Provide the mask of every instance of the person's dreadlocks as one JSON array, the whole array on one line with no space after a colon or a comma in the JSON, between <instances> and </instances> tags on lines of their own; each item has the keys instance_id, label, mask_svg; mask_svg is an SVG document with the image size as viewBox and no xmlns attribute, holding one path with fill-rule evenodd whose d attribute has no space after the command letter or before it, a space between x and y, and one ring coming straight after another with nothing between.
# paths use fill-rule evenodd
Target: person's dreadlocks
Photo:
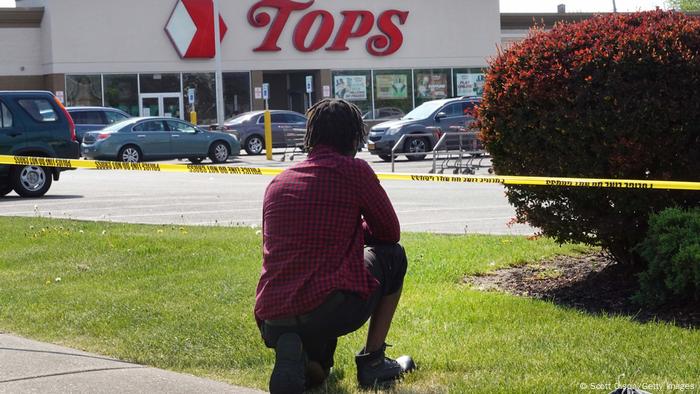
<instances>
[{"instance_id":1,"label":"person's dreadlocks","mask_svg":"<svg viewBox=\"0 0 700 394\"><path fill-rule=\"evenodd\" d=\"M311 107L307 112L307 129L304 140L304 148L310 152L316 146L320 144L327 145L334 148L340 153L346 155L353 155L356 151L359 144L365 141L367 134L359 108L353 104L344 100L336 99L324 99Z\"/></svg>"}]
</instances>

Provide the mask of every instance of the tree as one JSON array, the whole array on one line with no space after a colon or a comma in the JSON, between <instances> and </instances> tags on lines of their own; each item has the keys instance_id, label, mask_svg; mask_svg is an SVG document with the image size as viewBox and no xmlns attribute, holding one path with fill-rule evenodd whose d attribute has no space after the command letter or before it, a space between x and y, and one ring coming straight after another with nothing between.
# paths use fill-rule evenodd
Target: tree
<instances>
[{"instance_id":1,"label":"tree","mask_svg":"<svg viewBox=\"0 0 700 394\"><path fill-rule=\"evenodd\" d=\"M578 23L557 25L550 31L534 30L527 39L514 45L491 61L478 114L486 149L491 153L496 174L617 179L650 179L700 181L700 20L682 13L657 10L639 13L601 15ZM700 193L690 191L638 190L595 188L508 186L506 192L520 222L528 222L561 242L581 242L604 247L622 262L635 263L641 261L632 249L645 237L649 215L670 206L691 207L700 205Z\"/></svg>"},{"instance_id":2,"label":"tree","mask_svg":"<svg viewBox=\"0 0 700 394\"><path fill-rule=\"evenodd\" d=\"M669 9L687 12L694 11L700 11L700 0L667 0L667 5Z\"/></svg>"}]
</instances>

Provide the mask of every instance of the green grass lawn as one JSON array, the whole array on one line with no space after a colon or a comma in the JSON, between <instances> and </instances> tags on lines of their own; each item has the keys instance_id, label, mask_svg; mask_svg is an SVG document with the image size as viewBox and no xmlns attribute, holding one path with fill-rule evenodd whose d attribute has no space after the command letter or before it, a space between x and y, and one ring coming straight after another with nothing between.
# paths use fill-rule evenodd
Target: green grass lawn
<instances>
[{"instance_id":1,"label":"green grass lawn","mask_svg":"<svg viewBox=\"0 0 700 394\"><path fill-rule=\"evenodd\" d=\"M131 225L24 218L0 218L0 330L161 368L187 372L241 385L265 389L273 361L273 352L263 346L253 320L254 293L260 269L261 237L257 229ZM628 317L594 316L545 302L493 292L477 292L460 283L465 275L538 260L558 254L576 254L586 249L576 246L559 246L550 240L530 241L522 237L456 236L410 233L402 235L409 257L409 268L403 297L388 342L394 345L389 351L390 355L412 354L421 368L399 386L398 392L592 392L580 389L584 384L609 393L617 381L632 385L700 384L700 332L661 323L640 324ZM340 340L336 356L336 366L327 392L357 392L353 354L363 346L363 330Z\"/></svg>"}]
</instances>

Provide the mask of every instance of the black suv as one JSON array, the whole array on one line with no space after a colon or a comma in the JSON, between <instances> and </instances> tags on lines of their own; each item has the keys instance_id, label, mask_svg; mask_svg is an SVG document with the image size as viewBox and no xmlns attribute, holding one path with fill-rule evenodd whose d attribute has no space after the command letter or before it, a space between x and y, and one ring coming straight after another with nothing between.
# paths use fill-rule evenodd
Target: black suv
<instances>
[{"instance_id":1,"label":"black suv","mask_svg":"<svg viewBox=\"0 0 700 394\"><path fill-rule=\"evenodd\" d=\"M72 118L57 98L51 92L35 91L0 91L0 155L31 156L71 159L79 159L79 144L76 140L75 127ZM49 189L53 180L58 180L60 173L63 169L29 165L12 166L0 164L0 196L4 196L13 190L22 197L39 197L44 195Z\"/></svg>"}]
</instances>

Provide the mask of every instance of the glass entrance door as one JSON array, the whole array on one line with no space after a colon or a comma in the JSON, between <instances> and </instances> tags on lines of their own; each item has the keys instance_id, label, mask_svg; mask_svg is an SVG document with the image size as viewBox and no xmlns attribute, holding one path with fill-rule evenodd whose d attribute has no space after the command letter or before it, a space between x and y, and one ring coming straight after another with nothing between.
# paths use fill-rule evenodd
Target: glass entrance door
<instances>
[{"instance_id":1,"label":"glass entrance door","mask_svg":"<svg viewBox=\"0 0 700 394\"><path fill-rule=\"evenodd\" d=\"M140 112L141 116L161 116L159 100L157 97L150 97L146 98L141 98L141 108Z\"/></svg>"},{"instance_id":2,"label":"glass entrance door","mask_svg":"<svg viewBox=\"0 0 700 394\"><path fill-rule=\"evenodd\" d=\"M140 95L140 112L141 116L151 116L170 117L182 119L183 110L182 97L179 93L154 93L152 94L144 94Z\"/></svg>"},{"instance_id":3,"label":"glass entrance door","mask_svg":"<svg viewBox=\"0 0 700 394\"><path fill-rule=\"evenodd\" d=\"M182 114L181 105L182 100L182 96L179 95L175 97L163 97L162 103L162 107L163 115L161 116L183 119L181 115Z\"/></svg>"}]
</instances>

